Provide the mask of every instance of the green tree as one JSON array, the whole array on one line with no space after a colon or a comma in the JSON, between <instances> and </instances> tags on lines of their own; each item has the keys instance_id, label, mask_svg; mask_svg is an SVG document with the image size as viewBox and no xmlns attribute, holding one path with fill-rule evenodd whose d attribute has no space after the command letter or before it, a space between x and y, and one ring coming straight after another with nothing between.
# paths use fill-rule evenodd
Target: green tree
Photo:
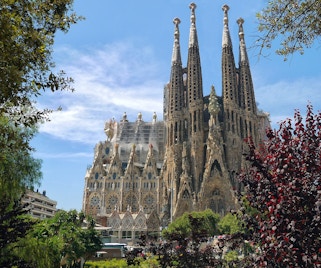
<instances>
[{"instance_id":1,"label":"green tree","mask_svg":"<svg viewBox=\"0 0 321 268\"><path fill-rule=\"evenodd\" d=\"M35 133L35 128L16 126L5 117L0 116L0 205L0 267L9 267L16 265L23 268L26 262L15 254L14 250L16 243L20 238L25 236L28 231L32 228L34 221L24 216L26 213L26 208L22 206L20 200L26 188L39 183L41 176L40 168L41 162L31 156L32 150L29 146L29 142Z\"/></svg>"},{"instance_id":2,"label":"green tree","mask_svg":"<svg viewBox=\"0 0 321 268\"><path fill-rule=\"evenodd\" d=\"M48 89L52 91L68 89L72 80L65 76L65 72L61 71L56 74L52 71L55 65L51 57L55 34L59 30L67 32L70 26L79 19L72 11L72 6L73 0L53 0L49 1L33 0L22 0L18 1L8 0L2 0L0 6L0 115L5 115L10 117L16 124L33 125L45 118L49 110L38 110L35 105L35 99Z\"/></svg>"},{"instance_id":3,"label":"green tree","mask_svg":"<svg viewBox=\"0 0 321 268\"><path fill-rule=\"evenodd\" d=\"M35 127L30 127L16 126L10 121L8 117L0 116L0 191L0 199L3 200L11 199L13 201L19 199L23 193L26 187L31 187L35 185L39 185L42 175L40 170L41 166L41 161L32 156L33 149L29 145L30 140L34 137L36 131Z\"/></svg>"},{"instance_id":4,"label":"green tree","mask_svg":"<svg viewBox=\"0 0 321 268\"><path fill-rule=\"evenodd\" d=\"M160 257L160 266L165 267L171 266L178 267L214 267L218 262L213 253L213 250L211 246L207 244L208 239L212 236L217 233L217 224L219 220L219 215L214 213L211 209L200 212L185 213L169 225L167 229L162 232L163 237L165 238L167 242L159 246L156 251Z\"/></svg>"},{"instance_id":5,"label":"green tree","mask_svg":"<svg viewBox=\"0 0 321 268\"><path fill-rule=\"evenodd\" d=\"M218 228L220 233L223 234L234 234L242 231L242 226L240 221L236 215L231 213L227 213L218 223Z\"/></svg>"},{"instance_id":6,"label":"green tree","mask_svg":"<svg viewBox=\"0 0 321 268\"><path fill-rule=\"evenodd\" d=\"M212 210L208 209L201 212L197 212L185 213L170 224L169 224L168 228L163 231L162 235L166 238L172 234L178 234L185 238L189 237L193 231L192 229L191 220L190 222L191 217L196 219L200 219L198 229L203 231L206 236L212 236L217 233L217 224L219 221L219 215L214 213Z\"/></svg>"},{"instance_id":7,"label":"green tree","mask_svg":"<svg viewBox=\"0 0 321 268\"><path fill-rule=\"evenodd\" d=\"M73 210L68 212L64 211L59 211L53 218L40 221L29 233L24 239L21 239L16 248L22 258L33 264L33 267L46 268L63 266L64 267L76 267L79 265L81 257L85 259L92 255L101 248L101 241L100 236L94 228L95 224L93 220L85 220L84 214Z\"/></svg>"},{"instance_id":8,"label":"green tree","mask_svg":"<svg viewBox=\"0 0 321 268\"><path fill-rule=\"evenodd\" d=\"M16 254L16 245L20 238L25 236L33 227L36 221L26 214L26 210L25 206L21 204L20 199L13 202L11 198L4 195L2 195L0 203L0 267L29 267L29 263L24 259L19 256L19 254Z\"/></svg>"},{"instance_id":9,"label":"green tree","mask_svg":"<svg viewBox=\"0 0 321 268\"><path fill-rule=\"evenodd\" d=\"M55 35L58 30L67 32L70 26L79 19L72 11L72 0L52 0L48 1L36 0L2 0L0 4L0 204L0 230L0 241L7 241L0 249L1 262L4 258L8 261L0 267L11 267L15 265L24 268L28 261L21 259L20 265L16 265L18 258L16 246L19 241L31 227L31 222L20 217L24 210L17 205L20 201L21 196L25 187L40 183L41 175L40 168L42 162L32 157L33 149L30 145L30 141L36 132L36 126L48 117L49 109L40 110L36 108L36 98L48 90L55 91L59 90L72 89L70 84L73 80L65 76L63 71L53 74L54 63L51 58L52 49Z\"/></svg>"},{"instance_id":10,"label":"green tree","mask_svg":"<svg viewBox=\"0 0 321 268\"><path fill-rule=\"evenodd\" d=\"M261 48L261 53L263 48L271 48L273 40L280 40L280 46L276 51L276 53L285 57L286 58L290 54L297 52L304 53L304 48L310 48L314 42L320 38L321 32L321 2L318 0L300 0L296 1L290 0L273 0L268 2L267 7L257 14L259 25L259 30L262 34L262 36L258 38L257 43Z\"/></svg>"}]
</instances>

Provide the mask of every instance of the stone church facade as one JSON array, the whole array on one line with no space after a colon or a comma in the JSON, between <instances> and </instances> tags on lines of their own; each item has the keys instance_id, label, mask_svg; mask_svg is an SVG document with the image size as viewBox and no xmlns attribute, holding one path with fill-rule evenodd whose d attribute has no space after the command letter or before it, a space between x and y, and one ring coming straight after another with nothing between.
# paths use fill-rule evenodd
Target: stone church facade
<instances>
[{"instance_id":1,"label":"stone church facade","mask_svg":"<svg viewBox=\"0 0 321 268\"><path fill-rule=\"evenodd\" d=\"M251 137L256 144L264 140L265 130L269 125L268 114L257 110L249 62L244 39L243 19L238 19L239 35L239 56L238 67L235 63L228 23L228 5L223 5L222 68L222 96L218 96L213 85L209 96L203 96L202 76L195 13L196 6L193 2L190 6L191 14L187 64L185 68L182 63L180 47L179 18L174 18L174 41L169 82L164 89L164 104L163 121L159 121L156 114L148 121L143 121L143 115L139 113L135 122L128 122L126 112L120 121L110 120L105 126L106 140L96 145L93 164L86 172L82 211L97 218L102 217L109 218L117 212L149 215L158 215L159 219L157 224L153 219L153 225L166 226L170 221L188 211L211 209L217 213L223 214L238 206L233 191L240 186L235 178L244 164L242 156L245 147L244 138Z\"/></svg>"}]
</instances>

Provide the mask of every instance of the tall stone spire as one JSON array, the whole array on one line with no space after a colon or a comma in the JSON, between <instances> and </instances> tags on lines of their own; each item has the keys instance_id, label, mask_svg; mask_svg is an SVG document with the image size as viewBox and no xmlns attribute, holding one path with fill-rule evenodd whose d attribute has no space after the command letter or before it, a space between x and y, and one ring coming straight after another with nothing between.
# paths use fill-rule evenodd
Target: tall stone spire
<instances>
[{"instance_id":1,"label":"tall stone spire","mask_svg":"<svg viewBox=\"0 0 321 268\"><path fill-rule=\"evenodd\" d=\"M237 21L237 22L239 26L239 42L240 40L239 47L240 52L239 55L239 62L241 63L243 62L247 64L248 65L249 63L246 48L244 36L243 24L244 22L243 18L239 18Z\"/></svg>"},{"instance_id":2,"label":"tall stone spire","mask_svg":"<svg viewBox=\"0 0 321 268\"><path fill-rule=\"evenodd\" d=\"M222 9L224 12L224 16L223 23L224 27L223 28L222 43L222 47L231 46L232 46L231 39L229 31L228 20L228 16L229 6L225 4L226 5L223 5Z\"/></svg>"},{"instance_id":3,"label":"tall stone spire","mask_svg":"<svg viewBox=\"0 0 321 268\"><path fill-rule=\"evenodd\" d=\"M225 144L230 144L231 140L235 144L240 135L240 124L242 113L240 110L240 105L238 81L238 70L236 69L233 51L232 44L229 31L228 22L228 12L229 8L226 4L222 8L224 13L223 26L222 56L222 86L223 108L223 139ZM234 170L238 170L238 167L234 167L237 162L235 159L235 148L232 146L225 146L225 158L227 162L227 168Z\"/></svg>"},{"instance_id":4,"label":"tall stone spire","mask_svg":"<svg viewBox=\"0 0 321 268\"><path fill-rule=\"evenodd\" d=\"M241 104L242 108L245 108L245 111L248 112L256 113L256 105L255 101L254 90L251 74L248 57L245 43L243 27L244 20L240 17L237 21L237 22L239 26L239 57L240 79L240 89L242 95L241 100L242 98L242 102Z\"/></svg>"},{"instance_id":5,"label":"tall stone spire","mask_svg":"<svg viewBox=\"0 0 321 268\"><path fill-rule=\"evenodd\" d=\"M250 68L248 57L246 49L243 26L244 21L241 17L237 21L239 28L239 70L240 92L241 106L244 110L244 124L245 128L243 132L247 137L251 136L255 142L259 142L256 140L257 134L257 109L255 99L253 83Z\"/></svg>"},{"instance_id":6,"label":"tall stone spire","mask_svg":"<svg viewBox=\"0 0 321 268\"><path fill-rule=\"evenodd\" d=\"M228 14L229 6L225 5L221 8L224 12L223 26L222 49L222 88L223 92L222 93L223 99L229 106L234 104L237 107L239 103L238 98L236 78L236 71L233 51L232 44L229 31L228 22Z\"/></svg>"},{"instance_id":7,"label":"tall stone spire","mask_svg":"<svg viewBox=\"0 0 321 268\"><path fill-rule=\"evenodd\" d=\"M183 70L181 60L181 56L179 38L180 38L179 31L179 25L180 21L177 17L173 21L174 25L175 23L174 40L172 59L172 64L170 77L170 81L166 89L164 89L168 91L164 94L168 97L167 104L167 109L168 129L168 134L167 136L168 140L167 144L171 145L182 142L182 133L180 125L181 125L181 118L182 110L184 106L184 93Z\"/></svg>"},{"instance_id":8,"label":"tall stone spire","mask_svg":"<svg viewBox=\"0 0 321 268\"><path fill-rule=\"evenodd\" d=\"M196 4L193 3L189 6L191 10L191 21L189 41L188 55L187 68L187 83L188 103L191 113L191 109L199 109L201 104L203 107L203 98L202 79L200 58L197 34L195 22L196 20L195 14Z\"/></svg>"},{"instance_id":9,"label":"tall stone spire","mask_svg":"<svg viewBox=\"0 0 321 268\"><path fill-rule=\"evenodd\" d=\"M189 115L187 119L189 126L189 134L188 134L191 146L191 158L192 176L193 180L192 182L194 190L198 192L202 174L203 157L204 137L203 111L204 107L203 98L203 90L200 57L196 26L196 18L195 14L196 4L193 3L189 5L191 12L191 19L187 67L187 103Z\"/></svg>"},{"instance_id":10,"label":"tall stone spire","mask_svg":"<svg viewBox=\"0 0 321 268\"><path fill-rule=\"evenodd\" d=\"M172 56L172 61L170 79L169 83L166 85L164 94L166 106L164 113L164 118L166 119L165 126L165 154L168 161L167 166L171 168L164 169L163 174L163 178L165 191L166 201L170 209L167 211L168 215L174 215L173 209L176 203L179 183L179 177L181 173L181 157L177 157L182 154L182 149L184 138L184 114L186 107L184 99L186 92L186 86L184 85L183 76L184 72L182 67L180 47L180 39L179 28L180 20L176 17L173 21L175 26L174 33L174 42Z\"/></svg>"},{"instance_id":11,"label":"tall stone spire","mask_svg":"<svg viewBox=\"0 0 321 268\"><path fill-rule=\"evenodd\" d=\"M173 22L175 25L174 38L174 42L172 56L172 66L176 64L179 65L183 64L182 63L181 60L180 43L180 34L179 29L180 19L178 18L174 18Z\"/></svg>"},{"instance_id":12,"label":"tall stone spire","mask_svg":"<svg viewBox=\"0 0 321 268\"><path fill-rule=\"evenodd\" d=\"M198 47L198 41L197 37L196 24L195 25L196 20L195 13L196 5L195 3L191 3L189 7L190 7L191 11L191 24L190 28L189 43L189 47L196 46Z\"/></svg>"}]
</instances>

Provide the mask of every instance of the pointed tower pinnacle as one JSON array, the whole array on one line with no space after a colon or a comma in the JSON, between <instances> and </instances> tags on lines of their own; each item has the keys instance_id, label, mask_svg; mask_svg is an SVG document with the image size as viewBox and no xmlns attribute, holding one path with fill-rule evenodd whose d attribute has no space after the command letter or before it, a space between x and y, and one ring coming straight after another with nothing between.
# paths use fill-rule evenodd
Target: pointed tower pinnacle
<instances>
[{"instance_id":1,"label":"pointed tower pinnacle","mask_svg":"<svg viewBox=\"0 0 321 268\"><path fill-rule=\"evenodd\" d=\"M241 106L245 108L246 112L251 112L255 114L256 114L256 105L254 93L254 89L251 74L247 52L245 43L243 25L244 21L241 17L237 21L237 22L239 26L239 58L240 80L240 89ZM253 134L252 132L251 135Z\"/></svg>"},{"instance_id":2,"label":"pointed tower pinnacle","mask_svg":"<svg viewBox=\"0 0 321 268\"><path fill-rule=\"evenodd\" d=\"M173 23L175 24L174 41L172 57L172 65L176 64L181 65L181 61L180 46L180 38L179 27L178 27L180 23L181 22L179 18L174 18Z\"/></svg>"},{"instance_id":3,"label":"pointed tower pinnacle","mask_svg":"<svg viewBox=\"0 0 321 268\"><path fill-rule=\"evenodd\" d=\"M192 182L192 187L193 191L199 191L200 183L202 179L203 165L203 160L204 156L203 152L204 148L204 124L203 111L204 107L203 96L203 88L200 56L196 26L196 18L195 14L196 4L190 4L191 14L191 20L189 42L187 68L187 98L188 112L186 120L188 121L189 128L188 133L188 139L191 145L190 148L190 155Z\"/></svg>"},{"instance_id":4,"label":"pointed tower pinnacle","mask_svg":"<svg viewBox=\"0 0 321 268\"><path fill-rule=\"evenodd\" d=\"M247 63L248 65L248 58L246 48L244 37L244 33L243 26L244 21L243 18L239 18L237 21L237 22L239 26L239 31L240 49L240 63L243 62Z\"/></svg>"},{"instance_id":5,"label":"pointed tower pinnacle","mask_svg":"<svg viewBox=\"0 0 321 268\"><path fill-rule=\"evenodd\" d=\"M233 51L232 44L229 31L228 22L228 14L229 6L225 5L221 8L224 12L223 26L222 49L222 90L223 90L222 94L226 111L229 110L227 106L236 108L239 104L237 88L237 83L236 81L237 77L235 64ZM227 113L226 118L231 118Z\"/></svg>"},{"instance_id":6,"label":"pointed tower pinnacle","mask_svg":"<svg viewBox=\"0 0 321 268\"><path fill-rule=\"evenodd\" d=\"M222 47L229 46L231 46L231 40L229 31L228 22L228 16L229 6L225 4L226 5L223 5L222 9L224 12L224 16L223 23L224 25L222 39Z\"/></svg>"},{"instance_id":7,"label":"pointed tower pinnacle","mask_svg":"<svg viewBox=\"0 0 321 268\"><path fill-rule=\"evenodd\" d=\"M192 109L203 109L203 103L201 103L203 100L202 77L201 71L201 67L199 50L197 34L195 20L196 22L195 11L197 5L193 3L189 6L191 10L191 20L189 40L188 56L187 67L187 81L188 101L190 108L194 106L200 106ZM189 111L192 112L194 111Z\"/></svg>"},{"instance_id":8,"label":"pointed tower pinnacle","mask_svg":"<svg viewBox=\"0 0 321 268\"><path fill-rule=\"evenodd\" d=\"M189 39L189 47L196 46L198 46L197 34L196 29L195 23L196 19L195 14L196 5L195 3L191 3L189 7L190 7L191 11L191 23Z\"/></svg>"},{"instance_id":9,"label":"pointed tower pinnacle","mask_svg":"<svg viewBox=\"0 0 321 268\"><path fill-rule=\"evenodd\" d=\"M182 109L184 105L184 92L183 71L181 59L180 47L179 36L179 27L180 19L176 18L173 21L175 26L174 33L174 41L172 59L172 64L171 69L170 80L168 84L164 90L164 95L166 99L166 104L167 132L168 133L167 137L168 139L167 144L172 145L181 142L182 138L182 134L178 126L180 125L180 118L182 113Z\"/></svg>"}]
</instances>

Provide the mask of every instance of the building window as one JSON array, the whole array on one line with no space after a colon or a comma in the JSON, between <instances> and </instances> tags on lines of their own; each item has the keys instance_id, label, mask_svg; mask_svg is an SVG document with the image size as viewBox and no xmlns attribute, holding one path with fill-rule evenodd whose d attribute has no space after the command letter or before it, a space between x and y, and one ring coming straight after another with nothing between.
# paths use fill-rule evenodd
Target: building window
<instances>
[{"instance_id":1,"label":"building window","mask_svg":"<svg viewBox=\"0 0 321 268\"><path fill-rule=\"evenodd\" d=\"M132 232L130 231L122 231L122 238L125 239L129 239L133 237L131 236Z\"/></svg>"}]
</instances>

